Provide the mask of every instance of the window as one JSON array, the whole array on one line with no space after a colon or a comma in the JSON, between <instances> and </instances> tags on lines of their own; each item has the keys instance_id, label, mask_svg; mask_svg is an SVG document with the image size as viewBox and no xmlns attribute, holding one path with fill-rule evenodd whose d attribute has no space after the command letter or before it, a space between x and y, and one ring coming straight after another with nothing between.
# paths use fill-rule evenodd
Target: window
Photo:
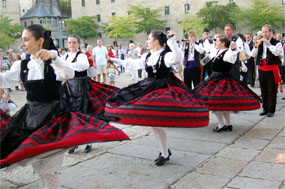
<instances>
[{"instance_id":1,"label":"window","mask_svg":"<svg viewBox=\"0 0 285 189\"><path fill-rule=\"evenodd\" d=\"M170 14L170 10L169 6L165 6L165 15L169 15Z\"/></svg>"},{"instance_id":2,"label":"window","mask_svg":"<svg viewBox=\"0 0 285 189\"><path fill-rule=\"evenodd\" d=\"M97 17L97 22L100 22L101 20L100 14L98 14Z\"/></svg>"},{"instance_id":3,"label":"window","mask_svg":"<svg viewBox=\"0 0 285 189\"><path fill-rule=\"evenodd\" d=\"M83 7L85 7L85 0L81 0L82 6Z\"/></svg>"},{"instance_id":4,"label":"window","mask_svg":"<svg viewBox=\"0 0 285 189\"><path fill-rule=\"evenodd\" d=\"M111 0L111 3L114 3L115 1L116 0Z\"/></svg>"},{"instance_id":5,"label":"window","mask_svg":"<svg viewBox=\"0 0 285 189\"><path fill-rule=\"evenodd\" d=\"M31 21L31 25L33 25L33 21Z\"/></svg>"},{"instance_id":6,"label":"window","mask_svg":"<svg viewBox=\"0 0 285 189\"><path fill-rule=\"evenodd\" d=\"M100 4L100 0L96 0L96 5L99 5Z\"/></svg>"},{"instance_id":7,"label":"window","mask_svg":"<svg viewBox=\"0 0 285 189\"><path fill-rule=\"evenodd\" d=\"M184 7L185 13L190 13L190 4L185 4Z\"/></svg>"},{"instance_id":8,"label":"window","mask_svg":"<svg viewBox=\"0 0 285 189\"><path fill-rule=\"evenodd\" d=\"M112 12L112 16L115 16L117 14L114 12Z\"/></svg>"},{"instance_id":9,"label":"window","mask_svg":"<svg viewBox=\"0 0 285 189\"><path fill-rule=\"evenodd\" d=\"M40 24L43 24L42 21L43 20L40 20Z\"/></svg>"},{"instance_id":10,"label":"window","mask_svg":"<svg viewBox=\"0 0 285 189\"><path fill-rule=\"evenodd\" d=\"M131 11L126 12L128 13L129 16L131 13Z\"/></svg>"},{"instance_id":11,"label":"window","mask_svg":"<svg viewBox=\"0 0 285 189\"><path fill-rule=\"evenodd\" d=\"M206 2L206 6L208 7L213 5L213 2Z\"/></svg>"},{"instance_id":12,"label":"window","mask_svg":"<svg viewBox=\"0 0 285 189\"><path fill-rule=\"evenodd\" d=\"M27 22L24 22L24 27L27 27Z\"/></svg>"},{"instance_id":13,"label":"window","mask_svg":"<svg viewBox=\"0 0 285 189\"><path fill-rule=\"evenodd\" d=\"M165 29L167 33L170 29L170 27L167 27Z\"/></svg>"},{"instance_id":14,"label":"window","mask_svg":"<svg viewBox=\"0 0 285 189\"><path fill-rule=\"evenodd\" d=\"M25 9L21 10L24 12L22 13L25 13Z\"/></svg>"},{"instance_id":15,"label":"window","mask_svg":"<svg viewBox=\"0 0 285 189\"><path fill-rule=\"evenodd\" d=\"M280 0L282 1L282 5L285 5L285 0Z\"/></svg>"},{"instance_id":16,"label":"window","mask_svg":"<svg viewBox=\"0 0 285 189\"><path fill-rule=\"evenodd\" d=\"M2 0L2 5L3 9L5 7L7 7L7 3L6 0Z\"/></svg>"}]
</instances>

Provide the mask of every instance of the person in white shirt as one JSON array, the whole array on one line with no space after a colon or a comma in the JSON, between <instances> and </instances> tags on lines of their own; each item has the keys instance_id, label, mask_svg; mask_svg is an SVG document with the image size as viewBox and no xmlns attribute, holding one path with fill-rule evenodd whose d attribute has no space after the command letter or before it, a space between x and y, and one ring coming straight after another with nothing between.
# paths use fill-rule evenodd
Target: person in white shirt
<instances>
[{"instance_id":1,"label":"person in white shirt","mask_svg":"<svg viewBox=\"0 0 285 189\"><path fill-rule=\"evenodd\" d=\"M101 74L103 77L103 82L106 83L107 64L107 62L108 52L106 47L102 45L102 41L103 40L99 39L97 41L97 46L93 49L93 53L96 66L97 80L99 83L101 79Z\"/></svg>"}]
</instances>

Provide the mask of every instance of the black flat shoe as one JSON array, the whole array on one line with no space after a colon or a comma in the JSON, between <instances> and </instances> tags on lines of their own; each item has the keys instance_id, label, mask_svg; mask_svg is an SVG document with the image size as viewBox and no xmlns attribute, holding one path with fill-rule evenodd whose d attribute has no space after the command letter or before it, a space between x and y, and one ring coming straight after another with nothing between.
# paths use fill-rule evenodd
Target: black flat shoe
<instances>
[{"instance_id":1,"label":"black flat shoe","mask_svg":"<svg viewBox=\"0 0 285 189\"><path fill-rule=\"evenodd\" d=\"M226 126L225 124L222 128L217 127L211 131L215 132L218 132L225 131L226 127Z\"/></svg>"},{"instance_id":2,"label":"black flat shoe","mask_svg":"<svg viewBox=\"0 0 285 189\"><path fill-rule=\"evenodd\" d=\"M86 145L86 148L84 150L85 153L89 153L91 150L91 145Z\"/></svg>"},{"instance_id":3,"label":"black flat shoe","mask_svg":"<svg viewBox=\"0 0 285 189\"><path fill-rule=\"evenodd\" d=\"M266 111L262 111L259 115L262 116L264 116L268 114Z\"/></svg>"},{"instance_id":4,"label":"black flat shoe","mask_svg":"<svg viewBox=\"0 0 285 189\"><path fill-rule=\"evenodd\" d=\"M233 126L231 125L227 125L229 126L223 127L224 129L224 131L232 131L233 130Z\"/></svg>"},{"instance_id":5,"label":"black flat shoe","mask_svg":"<svg viewBox=\"0 0 285 189\"><path fill-rule=\"evenodd\" d=\"M166 159L168 158L165 158L162 156L161 155L155 163L155 165L160 166L164 165L165 164L167 160Z\"/></svg>"},{"instance_id":6,"label":"black flat shoe","mask_svg":"<svg viewBox=\"0 0 285 189\"><path fill-rule=\"evenodd\" d=\"M268 112L267 117L273 117L274 115L274 113L269 113Z\"/></svg>"},{"instance_id":7,"label":"black flat shoe","mask_svg":"<svg viewBox=\"0 0 285 189\"><path fill-rule=\"evenodd\" d=\"M75 153L74 152L77 147L78 146L75 147L68 151L69 154Z\"/></svg>"},{"instance_id":8,"label":"black flat shoe","mask_svg":"<svg viewBox=\"0 0 285 189\"><path fill-rule=\"evenodd\" d=\"M168 151L168 158L167 156L166 160L169 161L170 157L172 154L169 148ZM160 152L158 157L154 160L155 162L158 161L158 160L161 156L161 152Z\"/></svg>"}]
</instances>

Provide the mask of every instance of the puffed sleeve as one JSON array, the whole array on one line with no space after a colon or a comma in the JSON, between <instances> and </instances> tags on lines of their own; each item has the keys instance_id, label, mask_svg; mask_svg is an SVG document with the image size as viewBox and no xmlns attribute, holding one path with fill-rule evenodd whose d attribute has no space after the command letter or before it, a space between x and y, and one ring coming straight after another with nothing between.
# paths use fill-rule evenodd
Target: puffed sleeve
<instances>
[{"instance_id":1,"label":"puffed sleeve","mask_svg":"<svg viewBox=\"0 0 285 189\"><path fill-rule=\"evenodd\" d=\"M122 66L126 69L131 70L135 70L144 68L144 64L146 57L147 53L146 53L142 55L141 58L136 59L128 58L124 60L123 60L116 58L110 58L110 60Z\"/></svg>"},{"instance_id":2,"label":"puffed sleeve","mask_svg":"<svg viewBox=\"0 0 285 189\"><path fill-rule=\"evenodd\" d=\"M179 49L176 39L176 37L174 36L167 40L167 44L171 50L172 51L165 54L165 59L164 59L166 67L171 67L171 66L183 64L183 53L181 49Z\"/></svg>"},{"instance_id":3,"label":"puffed sleeve","mask_svg":"<svg viewBox=\"0 0 285 189\"><path fill-rule=\"evenodd\" d=\"M237 58L238 51L237 49L235 50L234 51L229 48L225 54L223 58L224 61L227 62L234 64L236 62Z\"/></svg>"},{"instance_id":4,"label":"puffed sleeve","mask_svg":"<svg viewBox=\"0 0 285 189\"><path fill-rule=\"evenodd\" d=\"M279 56L282 52L282 46L281 42L279 42L275 45L273 45L269 44L268 48L272 53L273 54L276 56Z\"/></svg>"},{"instance_id":5,"label":"puffed sleeve","mask_svg":"<svg viewBox=\"0 0 285 189\"><path fill-rule=\"evenodd\" d=\"M68 63L63 60L58 56L56 51L52 50L52 52L56 54L56 59L51 62L53 63L50 64L53 68L55 72L57 82L58 81L62 81L74 78L75 74L75 72L73 68L72 68L70 63Z\"/></svg>"},{"instance_id":6,"label":"puffed sleeve","mask_svg":"<svg viewBox=\"0 0 285 189\"><path fill-rule=\"evenodd\" d=\"M9 70L3 73L0 73L0 88L10 88L18 85L20 81L20 73L21 61L19 60L14 62Z\"/></svg>"}]
</instances>

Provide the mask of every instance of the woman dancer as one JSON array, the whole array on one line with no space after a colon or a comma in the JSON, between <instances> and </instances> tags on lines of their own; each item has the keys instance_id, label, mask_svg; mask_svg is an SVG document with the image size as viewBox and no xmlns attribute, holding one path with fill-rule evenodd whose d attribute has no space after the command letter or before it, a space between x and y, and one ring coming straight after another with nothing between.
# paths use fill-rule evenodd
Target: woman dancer
<instances>
[{"instance_id":1,"label":"woman dancer","mask_svg":"<svg viewBox=\"0 0 285 189\"><path fill-rule=\"evenodd\" d=\"M108 99L105 109L105 115L117 117L121 119L119 123L140 125L153 126L153 131L162 151L154 162L158 166L164 165L169 159L171 153L167 145L167 137L165 131L161 128L157 127L198 127L207 126L209 121L209 113L204 104L196 100L190 90L186 88L180 80L175 77L171 70L171 66L181 64L183 59L183 52L179 49L176 41L175 32L171 31L168 32L169 39L167 41L167 36L163 33L159 31L152 31L148 37L148 47L150 48L151 52L142 56L140 59L132 59L130 58L124 61L116 58L111 58L111 60L127 68L131 64L142 65L139 67L145 67L148 74L148 78L120 90L114 95Z\"/></svg>"},{"instance_id":2,"label":"woman dancer","mask_svg":"<svg viewBox=\"0 0 285 189\"><path fill-rule=\"evenodd\" d=\"M216 41L216 47L218 51L216 55L212 60L212 68L213 72L211 76L206 80L199 84L194 90L202 95L207 97L207 101L204 101L209 110L216 111L215 114L219 122L217 127L212 132L232 131L233 127L230 121L230 111L254 110L260 108L260 99L255 93L245 86L244 86L238 81L234 79L230 73L231 68L236 60L238 51L234 42L230 43L229 39L224 35L218 35Z\"/></svg>"},{"instance_id":3,"label":"woman dancer","mask_svg":"<svg viewBox=\"0 0 285 189\"><path fill-rule=\"evenodd\" d=\"M40 25L31 25L24 30L22 34L22 46L28 54L31 54L31 59L23 60L12 65L11 69L5 73L0 73L0 88L7 88L17 85L21 79L27 91L27 103L12 117L8 116L3 110L0 110L0 168L8 167L16 163L27 163L28 160L33 161L33 165L35 172L39 175L44 187L51 188L59 188L58 177L56 173L60 168L63 156L64 148L66 148L86 143L100 141L124 140L129 138L124 133L105 122L79 112L71 112L69 107L59 108L61 81L73 78L75 73L71 65L63 61L59 57L55 47L52 41L51 32L46 30Z\"/></svg>"}]
</instances>

